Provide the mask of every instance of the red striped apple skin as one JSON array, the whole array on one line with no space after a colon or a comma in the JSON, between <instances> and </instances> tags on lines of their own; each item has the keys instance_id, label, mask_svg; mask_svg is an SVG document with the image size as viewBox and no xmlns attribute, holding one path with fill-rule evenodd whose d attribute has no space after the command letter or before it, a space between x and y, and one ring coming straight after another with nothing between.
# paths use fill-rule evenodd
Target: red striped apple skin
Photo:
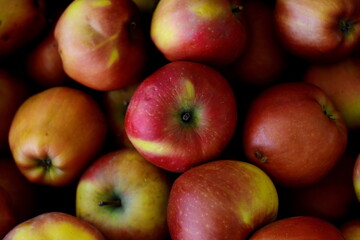
<instances>
[{"instance_id":1,"label":"red striped apple skin","mask_svg":"<svg viewBox=\"0 0 360 240\"><path fill-rule=\"evenodd\" d=\"M134 147L149 161L158 166L169 171L182 172L198 164L211 160L220 155L231 139L237 126L237 108L235 96L227 80L217 71L210 67L199 63L180 61L166 64L149 76L141 83L132 96L125 118L125 130Z\"/></svg>"}]
</instances>

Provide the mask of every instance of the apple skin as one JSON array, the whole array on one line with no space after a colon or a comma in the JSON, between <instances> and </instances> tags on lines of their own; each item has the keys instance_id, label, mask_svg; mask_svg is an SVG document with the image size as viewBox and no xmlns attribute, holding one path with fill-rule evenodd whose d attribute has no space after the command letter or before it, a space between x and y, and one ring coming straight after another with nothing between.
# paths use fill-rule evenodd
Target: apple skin
<instances>
[{"instance_id":1,"label":"apple skin","mask_svg":"<svg viewBox=\"0 0 360 240\"><path fill-rule=\"evenodd\" d=\"M340 231L336 226L329 222L320 218L308 216L296 216L294 217L284 218L271 223L255 231L254 234L247 240L301 240L305 239L318 240L345 240Z\"/></svg>"},{"instance_id":2,"label":"apple skin","mask_svg":"<svg viewBox=\"0 0 360 240\"><path fill-rule=\"evenodd\" d=\"M359 70L360 62L360 58L354 57L349 57L333 63L329 64L313 64L308 67L304 74L304 81L311 83L321 88L332 100L335 106L340 112L349 130L360 129L360 87L360 68Z\"/></svg>"},{"instance_id":3,"label":"apple skin","mask_svg":"<svg viewBox=\"0 0 360 240\"><path fill-rule=\"evenodd\" d=\"M145 66L146 58L145 42L142 29L139 23L139 11L134 2L127 0L120 1L116 0L80 0L70 3L58 20L55 27L55 38L58 43L60 56L62 60L65 72L74 80L92 89L103 91L108 91L117 89L128 86L142 80L143 71Z\"/></svg>"},{"instance_id":4,"label":"apple skin","mask_svg":"<svg viewBox=\"0 0 360 240\"><path fill-rule=\"evenodd\" d=\"M360 153L356 158L353 171L353 184L356 196L359 202L360 202Z\"/></svg>"},{"instance_id":5,"label":"apple skin","mask_svg":"<svg viewBox=\"0 0 360 240\"><path fill-rule=\"evenodd\" d=\"M11 203L11 200L7 192L0 186L0 238L3 239L3 238L16 224L16 217L15 217Z\"/></svg>"},{"instance_id":6,"label":"apple skin","mask_svg":"<svg viewBox=\"0 0 360 240\"><path fill-rule=\"evenodd\" d=\"M245 155L249 161L255 164L269 174L274 181L283 186L290 187L306 187L318 182L328 174L344 154L347 143L347 129L341 115L335 108L328 96L319 88L309 83L301 82L287 82L278 84L268 88L254 98L250 105L246 114L243 126L243 139L242 143Z\"/></svg>"},{"instance_id":7,"label":"apple skin","mask_svg":"<svg viewBox=\"0 0 360 240\"><path fill-rule=\"evenodd\" d=\"M53 87L33 95L26 100L20 107L17 112L10 127L9 138L10 148L14 159L20 170L30 182L40 184L55 186L64 186L73 183L79 175L82 170L97 156L101 149L107 133L107 126L104 114L98 104L91 96L80 90L68 87Z\"/></svg>"},{"instance_id":8,"label":"apple skin","mask_svg":"<svg viewBox=\"0 0 360 240\"><path fill-rule=\"evenodd\" d=\"M154 240L165 239L168 235L168 230L166 220L166 212L171 181L166 172L148 162L134 149L121 149L106 154L102 156L89 167L83 174L78 184L76 194L76 215L97 227L109 240L121 239Z\"/></svg>"},{"instance_id":9,"label":"apple skin","mask_svg":"<svg viewBox=\"0 0 360 240\"><path fill-rule=\"evenodd\" d=\"M3 240L30 239L46 240L69 239L94 240L105 240L105 238L100 231L90 224L74 216L67 213L59 212L48 212L36 216L17 225L5 236Z\"/></svg>"},{"instance_id":10,"label":"apple skin","mask_svg":"<svg viewBox=\"0 0 360 240\"><path fill-rule=\"evenodd\" d=\"M275 5L275 15L277 32L284 46L291 52L296 55L311 61L318 62L329 62L338 60L349 55L357 49L360 41L360 26L358 22L360 15L360 6L357 0L335 0L330 3L326 0L313 1L311 0L278 0Z\"/></svg>"},{"instance_id":11,"label":"apple skin","mask_svg":"<svg viewBox=\"0 0 360 240\"><path fill-rule=\"evenodd\" d=\"M16 75L5 68L1 68L0 71L0 133L0 155L8 155L9 151L8 136L11 123L16 112L18 108L23 102L26 98L30 96L30 92L28 91L27 86L23 80Z\"/></svg>"},{"instance_id":12,"label":"apple skin","mask_svg":"<svg viewBox=\"0 0 360 240\"><path fill-rule=\"evenodd\" d=\"M46 9L44 0L13 0L11 1L1 1L0 5L0 9L8 9L5 11L1 11L0 16L1 27L0 32L0 58L4 59L14 54L24 47L40 35L45 28L46 24Z\"/></svg>"},{"instance_id":13,"label":"apple skin","mask_svg":"<svg viewBox=\"0 0 360 240\"><path fill-rule=\"evenodd\" d=\"M346 240L356 240L360 239L360 219L358 218L354 218L356 219L350 219L344 222L339 228L343 235L345 239Z\"/></svg>"},{"instance_id":14,"label":"apple skin","mask_svg":"<svg viewBox=\"0 0 360 240\"><path fill-rule=\"evenodd\" d=\"M271 179L260 169L254 165L246 162L233 160L217 160L211 162L205 163L190 169L180 175L174 182L171 189L168 206L168 224L170 233L173 240L186 240L195 239L199 240L218 239L245 239L255 229L276 219L278 211L278 197L276 188Z\"/></svg>"},{"instance_id":15,"label":"apple skin","mask_svg":"<svg viewBox=\"0 0 360 240\"><path fill-rule=\"evenodd\" d=\"M217 0L213 1L207 0L196 1L188 0L160 0L153 14L150 29L151 38L156 46L164 55L169 61L194 61L219 66L225 65L235 60L243 51L245 47L247 39L247 32L243 17L241 1L235 0Z\"/></svg>"},{"instance_id":16,"label":"apple skin","mask_svg":"<svg viewBox=\"0 0 360 240\"><path fill-rule=\"evenodd\" d=\"M182 172L198 164L211 160L220 155L232 138L237 126L237 109L236 100L232 89L225 78L216 70L203 64L192 62L178 61L166 64L145 79L136 89L130 101L125 118L125 130L133 146L150 162L166 170L174 172Z\"/></svg>"}]
</instances>

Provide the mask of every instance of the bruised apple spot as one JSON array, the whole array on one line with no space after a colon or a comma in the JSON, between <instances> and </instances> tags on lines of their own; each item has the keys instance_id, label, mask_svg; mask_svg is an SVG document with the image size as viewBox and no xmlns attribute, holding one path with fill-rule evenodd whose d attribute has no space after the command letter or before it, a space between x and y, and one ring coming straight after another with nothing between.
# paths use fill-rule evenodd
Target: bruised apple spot
<instances>
[{"instance_id":1,"label":"bruised apple spot","mask_svg":"<svg viewBox=\"0 0 360 240\"><path fill-rule=\"evenodd\" d=\"M171 148L165 143L161 143L149 141L131 137L132 136L128 136L133 145L137 148L143 151L158 155L164 155L171 154Z\"/></svg>"},{"instance_id":2,"label":"bruised apple spot","mask_svg":"<svg viewBox=\"0 0 360 240\"><path fill-rule=\"evenodd\" d=\"M109 0L96 0L98 1L93 1L91 4L92 7L102 7L111 5L111 1Z\"/></svg>"},{"instance_id":3,"label":"bruised apple spot","mask_svg":"<svg viewBox=\"0 0 360 240\"><path fill-rule=\"evenodd\" d=\"M214 19L221 15L222 11L222 7L218 4L213 2L199 2L198 4L194 4L191 8L191 11L201 17L207 19Z\"/></svg>"},{"instance_id":4,"label":"bruised apple spot","mask_svg":"<svg viewBox=\"0 0 360 240\"><path fill-rule=\"evenodd\" d=\"M117 50L116 48L112 50L110 54L110 57L108 62L108 66L110 66L114 64L119 58L119 54L118 49Z\"/></svg>"}]
</instances>

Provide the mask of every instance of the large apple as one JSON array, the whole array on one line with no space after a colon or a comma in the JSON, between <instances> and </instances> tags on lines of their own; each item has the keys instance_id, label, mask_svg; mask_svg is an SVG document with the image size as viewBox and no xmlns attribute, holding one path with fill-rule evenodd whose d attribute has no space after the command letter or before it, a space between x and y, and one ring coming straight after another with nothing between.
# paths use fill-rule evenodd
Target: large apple
<instances>
[{"instance_id":1,"label":"large apple","mask_svg":"<svg viewBox=\"0 0 360 240\"><path fill-rule=\"evenodd\" d=\"M21 105L16 114L10 127L9 140L10 148L16 163L22 173L26 176L28 180L34 183L49 185L61 186L73 183L87 164L94 159L101 149L106 136L107 126L104 114L97 103L91 96L80 90L67 87L53 87L38 93L30 97Z\"/></svg>"},{"instance_id":2,"label":"large apple","mask_svg":"<svg viewBox=\"0 0 360 240\"><path fill-rule=\"evenodd\" d=\"M195 61L215 65L225 65L235 60L243 51L246 45L247 37L246 25L244 22L241 1L235 0L202 0L198 1L188 0L160 0L153 14L151 24L151 37L155 45L164 55L168 60L173 61L185 60L186 61Z\"/></svg>"},{"instance_id":3,"label":"large apple","mask_svg":"<svg viewBox=\"0 0 360 240\"><path fill-rule=\"evenodd\" d=\"M308 216L296 216L294 217L284 218L271 223L257 230L248 240L301 240L307 239L316 240L345 240L340 230L336 226L329 222L320 218Z\"/></svg>"},{"instance_id":4,"label":"large apple","mask_svg":"<svg viewBox=\"0 0 360 240\"><path fill-rule=\"evenodd\" d=\"M236 100L232 89L225 78L216 70L203 64L183 61L179 61L166 64L145 79L136 89L130 101L125 118L125 130L132 144L147 160L160 167L173 172L182 172L196 165L213 159L221 153L230 141L235 131L237 124L237 109Z\"/></svg>"},{"instance_id":5,"label":"large apple","mask_svg":"<svg viewBox=\"0 0 360 240\"><path fill-rule=\"evenodd\" d=\"M93 240L105 240L105 238L100 231L93 226L87 222L67 213L59 212L48 212L36 216L17 225L9 231L3 239L4 240L16 240L20 239L37 240L47 240L70 239Z\"/></svg>"},{"instance_id":6,"label":"large apple","mask_svg":"<svg viewBox=\"0 0 360 240\"><path fill-rule=\"evenodd\" d=\"M78 0L70 3L61 16L55 27L55 37L58 43L60 55L62 60L65 72L74 80L90 88L105 91L113 90L127 86L141 80L145 64L146 54L143 32L139 23L139 11L135 4L132 0Z\"/></svg>"},{"instance_id":7,"label":"large apple","mask_svg":"<svg viewBox=\"0 0 360 240\"><path fill-rule=\"evenodd\" d=\"M160 240L165 238L168 234L166 219L166 213L171 181L166 172L145 160L138 152L133 149L123 149L111 152L102 156L87 169L82 176L77 187L76 196L76 215L97 227L109 240L123 239L152 240Z\"/></svg>"},{"instance_id":8,"label":"large apple","mask_svg":"<svg viewBox=\"0 0 360 240\"><path fill-rule=\"evenodd\" d=\"M317 182L327 175L341 158L347 145L347 129L341 115L336 109L328 96L319 88L309 83L301 82L288 82L275 85L268 88L254 98L246 114L243 127L243 147L248 160L257 165L271 176L273 180L284 186L293 187L305 187Z\"/></svg>"},{"instance_id":9,"label":"large apple","mask_svg":"<svg viewBox=\"0 0 360 240\"><path fill-rule=\"evenodd\" d=\"M357 0L332 0L331 3L327 0L277 0L275 7L275 17L278 34L284 46L294 54L312 61L325 62L334 61L349 55L355 51L358 47L360 39L360 26L358 20L360 16L360 6Z\"/></svg>"},{"instance_id":10,"label":"large apple","mask_svg":"<svg viewBox=\"0 0 360 240\"><path fill-rule=\"evenodd\" d=\"M46 26L46 15L45 0L1 0L0 3L0 24L0 58L6 58L18 51L37 37L39 36Z\"/></svg>"},{"instance_id":11,"label":"large apple","mask_svg":"<svg viewBox=\"0 0 360 240\"><path fill-rule=\"evenodd\" d=\"M305 72L304 77L304 81L311 83L321 88L332 100L335 106L340 112L346 124L349 129L360 129L360 58L356 57L350 57L331 64L312 64Z\"/></svg>"},{"instance_id":12,"label":"large apple","mask_svg":"<svg viewBox=\"0 0 360 240\"><path fill-rule=\"evenodd\" d=\"M345 239L346 240L356 240L360 239L360 218L354 218L356 219L351 219L347 220L339 227Z\"/></svg>"},{"instance_id":13,"label":"large apple","mask_svg":"<svg viewBox=\"0 0 360 240\"><path fill-rule=\"evenodd\" d=\"M224 239L245 239L255 229L276 219L278 212L278 198L277 191L271 179L260 169L254 165L246 162L233 160L217 160L211 162L205 163L188 170L180 175L173 184L170 194L168 206L168 224L170 233L173 240L202 240L215 239L219 240Z\"/></svg>"}]
</instances>

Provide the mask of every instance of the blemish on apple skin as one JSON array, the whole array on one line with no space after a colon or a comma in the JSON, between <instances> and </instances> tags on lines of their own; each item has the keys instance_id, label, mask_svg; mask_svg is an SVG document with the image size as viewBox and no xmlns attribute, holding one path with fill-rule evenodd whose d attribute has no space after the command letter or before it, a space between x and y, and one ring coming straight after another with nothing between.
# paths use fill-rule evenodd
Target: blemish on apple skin
<instances>
[{"instance_id":1,"label":"blemish on apple skin","mask_svg":"<svg viewBox=\"0 0 360 240\"><path fill-rule=\"evenodd\" d=\"M258 159L263 163L269 162L268 161L268 157L263 155L263 154L260 150L256 150L254 154L257 159Z\"/></svg>"}]
</instances>

